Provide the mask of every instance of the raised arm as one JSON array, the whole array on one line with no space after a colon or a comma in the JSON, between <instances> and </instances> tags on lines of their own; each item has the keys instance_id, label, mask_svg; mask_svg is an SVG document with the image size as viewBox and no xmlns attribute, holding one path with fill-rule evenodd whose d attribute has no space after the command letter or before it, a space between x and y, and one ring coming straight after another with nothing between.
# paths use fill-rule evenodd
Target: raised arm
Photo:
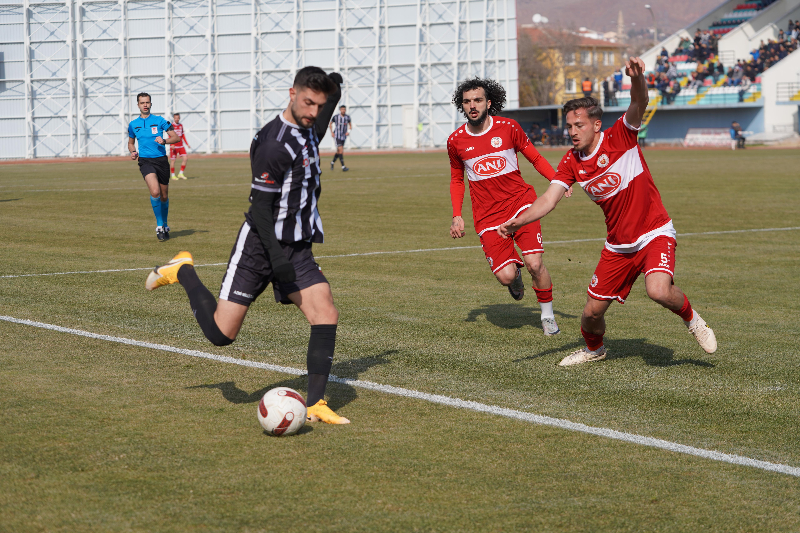
<instances>
[{"instance_id":1,"label":"raised arm","mask_svg":"<svg viewBox=\"0 0 800 533\"><path fill-rule=\"evenodd\" d=\"M626 61L625 72L631 79L631 87L630 91L631 101L625 116L625 121L634 128L638 128L641 124L643 116L647 107L649 101L648 90L644 74L645 66L643 60L637 57L631 57Z\"/></svg>"},{"instance_id":2,"label":"raised arm","mask_svg":"<svg viewBox=\"0 0 800 533\"><path fill-rule=\"evenodd\" d=\"M341 87L343 80L340 74L333 72L328 75L334 82L337 88L334 92L328 95L326 103L320 111L316 119L315 128L318 140L320 141L324 138L336 108L337 104L341 98Z\"/></svg>"},{"instance_id":3,"label":"raised arm","mask_svg":"<svg viewBox=\"0 0 800 533\"><path fill-rule=\"evenodd\" d=\"M551 183L545 193L536 200L528 209L524 211L517 217L501 225L497 228L497 232L501 237L506 238L520 229L524 226L542 218L553 210L564 195L565 187L559 183Z\"/></svg>"}]
</instances>

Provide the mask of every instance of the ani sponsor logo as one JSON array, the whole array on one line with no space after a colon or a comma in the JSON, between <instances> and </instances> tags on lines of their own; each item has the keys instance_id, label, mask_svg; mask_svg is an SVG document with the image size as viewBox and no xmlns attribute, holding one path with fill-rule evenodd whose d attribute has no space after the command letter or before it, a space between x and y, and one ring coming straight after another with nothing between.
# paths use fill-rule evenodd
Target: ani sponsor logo
<instances>
[{"instance_id":1,"label":"ani sponsor logo","mask_svg":"<svg viewBox=\"0 0 800 533\"><path fill-rule=\"evenodd\" d=\"M495 148L499 148L502 144L502 139L499 137L493 137L491 140L491 145Z\"/></svg>"},{"instance_id":2,"label":"ani sponsor logo","mask_svg":"<svg viewBox=\"0 0 800 533\"><path fill-rule=\"evenodd\" d=\"M599 167L604 168L609 165L610 159L609 161L609 157L607 154L603 154L599 156L598 161L597 163Z\"/></svg>"},{"instance_id":3,"label":"ani sponsor logo","mask_svg":"<svg viewBox=\"0 0 800 533\"><path fill-rule=\"evenodd\" d=\"M487 156L480 159L473 164L473 171L480 176L486 177L495 175L504 170L506 166L506 159L502 156L490 155L492 156Z\"/></svg>"},{"instance_id":4,"label":"ani sponsor logo","mask_svg":"<svg viewBox=\"0 0 800 533\"><path fill-rule=\"evenodd\" d=\"M584 188L584 190L594 198L600 200L612 196L619 188L622 182L622 180L619 174L609 172L588 182Z\"/></svg>"}]
</instances>

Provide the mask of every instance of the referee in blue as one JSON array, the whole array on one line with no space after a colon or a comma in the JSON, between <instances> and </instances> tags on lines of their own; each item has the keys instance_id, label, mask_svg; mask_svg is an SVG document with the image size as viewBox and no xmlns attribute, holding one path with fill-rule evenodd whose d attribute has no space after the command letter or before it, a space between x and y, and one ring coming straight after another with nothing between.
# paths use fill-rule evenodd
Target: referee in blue
<instances>
[{"instance_id":1,"label":"referee in blue","mask_svg":"<svg viewBox=\"0 0 800 533\"><path fill-rule=\"evenodd\" d=\"M170 175L170 164L166 154L165 144L174 144L181 140L173 130L173 125L160 116L150 115L150 109L152 104L150 94L140 92L137 96L137 104L140 110L140 116L129 123L128 130L129 139L128 148L132 160L138 160L139 169L149 190L151 205L155 215L157 225L156 230L156 236L159 241L166 241L169 237L170 228L167 223L169 203L168 194ZM139 152L136 151L135 141L139 143Z\"/></svg>"},{"instance_id":2,"label":"referee in blue","mask_svg":"<svg viewBox=\"0 0 800 533\"><path fill-rule=\"evenodd\" d=\"M325 133L340 97L342 78L338 73L327 74L320 68L308 66L299 70L289 91L290 102L285 110L268 123L255 135L250 148L251 170L250 207L236 239L220 289L219 300L204 286L193 267L193 259L189 251L182 251L167 264L156 268L149 274L145 286L149 290L179 282L186 292L195 318L204 334L215 346L231 345L238 333L250 306L271 283L276 302L296 305L311 325L307 356L308 384L307 408L309 421L320 421L331 424L348 424L349 420L336 414L326 403L324 396L333 359L339 314L334 302L330 286L313 256L312 244L323 242L323 229L318 207L321 190L319 140ZM284 326L277 317L271 317L271 331L278 331Z\"/></svg>"},{"instance_id":3,"label":"referee in blue","mask_svg":"<svg viewBox=\"0 0 800 533\"><path fill-rule=\"evenodd\" d=\"M344 165L343 155L344 147L347 137L350 133L351 124L351 118L346 112L346 106L342 105L340 108L340 114L334 116L330 124L331 133L334 135L337 151L331 163L331 170L333 170L336 159L339 158L342 166L342 171L347 171L350 169Z\"/></svg>"}]
</instances>

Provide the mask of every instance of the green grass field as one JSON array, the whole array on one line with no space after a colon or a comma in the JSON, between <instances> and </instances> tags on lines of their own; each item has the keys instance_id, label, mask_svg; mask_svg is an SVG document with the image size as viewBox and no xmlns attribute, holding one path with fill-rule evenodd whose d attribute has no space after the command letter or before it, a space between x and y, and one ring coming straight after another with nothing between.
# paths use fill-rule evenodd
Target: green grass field
<instances>
[{"instance_id":1,"label":"green grass field","mask_svg":"<svg viewBox=\"0 0 800 533\"><path fill-rule=\"evenodd\" d=\"M270 388L284 384L305 393L305 378L0 320L0 532L372 531L800 531L800 477L366 389L345 381L328 385L329 405L354 422L348 426L311 425L290 439L265 436L256 419L257 400ZM534 293L516 303L490 273L473 231L457 242L450 239L449 171L446 153L348 156L349 173L325 170L320 208L327 242L314 247L341 314L333 375L502 407L791 467L800 468L798 291L800 255L800 153L793 150L702 151L647 151L646 158L679 235L675 280L716 333L720 350L706 356L677 317L648 299L640 278L625 305L612 305L607 316L607 361L561 369L556 362L581 345L580 316L605 233L602 211L579 191L543 220L545 262L553 277L556 315L563 334L543 337ZM170 185L172 240L159 244L146 189L133 161L0 165L0 316L304 370L309 327L297 308L275 304L269 288L251 308L238 340L228 348L215 348L202 337L181 286L145 291L146 271L186 248L195 256L199 277L216 293L248 201L248 159L190 159L186 180ZM541 194L547 183L522 159L524 175ZM563 152L544 153L555 166Z\"/></svg>"}]
</instances>

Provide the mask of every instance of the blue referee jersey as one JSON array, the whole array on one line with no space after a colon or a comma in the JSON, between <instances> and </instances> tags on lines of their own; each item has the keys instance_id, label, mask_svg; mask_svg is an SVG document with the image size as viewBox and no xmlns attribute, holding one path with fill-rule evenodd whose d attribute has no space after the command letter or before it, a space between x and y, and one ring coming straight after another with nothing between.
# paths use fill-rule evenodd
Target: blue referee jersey
<instances>
[{"instance_id":1,"label":"blue referee jersey","mask_svg":"<svg viewBox=\"0 0 800 533\"><path fill-rule=\"evenodd\" d=\"M351 121L351 117L347 114L343 115L341 113L337 113L332 119L331 123L334 124L334 135L335 139L339 140L343 140L347 138L348 125Z\"/></svg>"},{"instance_id":2,"label":"blue referee jersey","mask_svg":"<svg viewBox=\"0 0 800 533\"><path fill-rule=\"evenodd\" d=\"M154 138L159 137L166 140L165 132L172 129L172 124L162 117L150 114L147 118L138 117L131 121L128 127L128 134L130 138L135 138L138 142L138 147L139 157L146 158L155 158L166 156L166 150L165 145L157 144Z\"/></svg>"}]
</instances>

